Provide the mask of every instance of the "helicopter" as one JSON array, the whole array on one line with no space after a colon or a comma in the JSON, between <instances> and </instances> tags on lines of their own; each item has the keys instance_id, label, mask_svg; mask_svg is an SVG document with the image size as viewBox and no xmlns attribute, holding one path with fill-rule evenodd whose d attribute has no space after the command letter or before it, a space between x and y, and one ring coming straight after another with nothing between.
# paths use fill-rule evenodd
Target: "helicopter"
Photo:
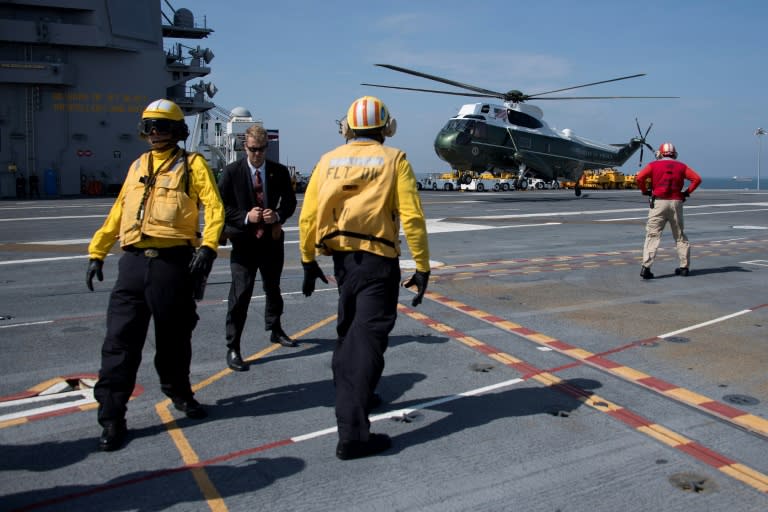
<instances>
[{"instance_id":1,"label":"helicopter","mask_svg":"<svg viewBox=\"0 0 768 512\"><path fill-rule=\"evenodd\" d=\"M553 100L647 98L678 98L673 96L545 96L553 93L644 76L645 72L636 74L533 94L525 94L518 90L511 90L505 93L494 91L390 64L375 64L377 66L435 81L460 88L466 91L450 91L364 83L360 85L393 89L463 96L502 99L502 105L486 102L466 104L444 125L435 138L434 147L438 157L450 164L452 168L461 171L460 181L469 185L475 173L507 171L517 172L521 176L539 177L547 180L566 179L575 181L575 196L581 196L580 179L584 170L622 166L639 148L641 164L644 146L653 151L646 138L653 124L643 133L636 118L638 135L625 144L605 144L578 137L570 130L555 131L543 119L542 108L528 104L528 100Z\"/></svg>"}]
</instances>

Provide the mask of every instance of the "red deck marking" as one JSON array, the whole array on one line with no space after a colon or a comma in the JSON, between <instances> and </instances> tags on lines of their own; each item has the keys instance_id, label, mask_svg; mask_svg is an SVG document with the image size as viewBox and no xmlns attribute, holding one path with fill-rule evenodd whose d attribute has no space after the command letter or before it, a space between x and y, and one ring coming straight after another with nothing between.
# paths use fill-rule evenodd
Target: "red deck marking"
<instances>
[{"instance_id":1,"label":"red deck marking","mask_svg":"<svg viewBox=\"0 0 768 512\"><path fill-rule=\"evenodd\" d=\"M543 371L525 362L517 362L515 363L508 363L507 365L522 374L523 379L527 380L537 374Z\"/></svg>"},{"instance_id":2,"label":"red deck marking","mask_svg":"<svg viewBox=\"0 0 768 512\"><path fill-rule=\"evenodd\" d=\"M292 444L296 444L291 438L273 442L242 450L226 454L202 461L201 461L188 467L202 467L234 459L240 457L264 451L275 448Z\"/></svg>"},{"instance_id":3,"label":"red deck marking","mask_svg":"<svg viewBox=\"0 0 768 512\"><path fill-rule=\"evenodd\" d=\"M656 343L661 339L657 336L653 337L642 340L634 341L633 345L652 345Z\"/></svg>"},{"instance_id":4,"label":"red deck marking","mask_svg":"<svg viewBox=\"0 0 768 512\"><path fill-rule=\"evenodd\" d=\"M581 365L581 362L577 361L574 362L555 367L545 370L545 372L550 373L558 373L564 371L564 370L573 368L577 367Z\"/></svg>"},{"instance_id":5,"label":"red deck marking","mask_svg":"<svg viewBox=\"0 0 768 512\"><path fill-rule=\"evenodd\" d=\"M475 345L473 348L477 351L484 354L489 355L497 354L498 353L502 353L501 351L491 346L485 344L481 344L479 345Z\"/></svg>"},{"instance_id":6,"label":"red deck marking","mask_svg":"<svg viewBox=\"0 0 768 512\"><path fill-rule=\"evenodd\" d=\"M594 356L590 356L584 359L599 366L604 368L611 369L623 366L623 365L596 355Z\"/></svg>"},{"instance_id":7,"label":"red deck marking","mask_svg":"<svg viewBox=\"0 0 768 512\"><path fill-rule=\"evenodd\" d=\"M496 323L502 322L505 320L504 319L494 315L489 315L481 317L481 318L486 321Z\"/></svg>"},{"instance_id":8,"label":"red deck marking","mask_svg":"<svg viewBox=\"0 0 768 512\"><path fill-rule=\"evenodd\" d=\"M713 451L695 442L678 445L676 448L715 468L720 468L725 466L729 466L737 462Z\"/></svg>"},{"instance_id":9,"label":"red deck marking","mask_svg":"<svg viewBox=\"0 0 768 512\"><path fill-rule=\"evenodd\" d=\"M533 335L547 336L522 326L513 328L499 324L498 317L436 293L430 291L430 297L444 304L452 309L468 313L479 320L488 322L507 332L519 335L530 341L539 345L551 348L576 361L575 363L561 366L549 371L554 372L573 367L579 364L586 364L620 378L627 382L634 383L654 392L658 392L669 399L692 406L706 413L712 413L717 416L728 421L736 417L751 418L751 423L746 426L744 421L733 423L740 428L745 428L749 431L764 436L768 436L768 429L764 419L711 400L704 405L696 403L689 399L673 396L666 392L674 389L687 390L681 387L653 377L633 378L618 372L617 368L626 367L610 360L603 356L645 344L657 343L661 338L657 336L633 342L617 348L597 354L591 354L584 350L559 340L546 341L542 339L538 339ZM743 311L753 311L761 308L768 307L767 303ZM579 350L582 354L572 354L572 350ZM531 372L522 374L526 376L531 376ZM495 319L491 323L488 319ZM585 352L590 355L584 357ZM630 371L634 369L627 367Z\"/></svg>"},{"instance_id":10,"label":"red deck marking","mask_svg":"<svg viewBox=\"0 0 768 512\"><path fill-rule=\"evenodd\" d=\"M566 382L558 382L560 383L551 384L550 388L560 391L576 398L587 398L591 397L594 393L589 390L585 390L585 389Z\"/></svg>"},{"instance_id":11,"label":"red deck marking","mask_svg":"<svg viewBox=\"0 0 768 512\"><path fill-rule=\"evenodd\" d=\"M663 392L673 389L679 388L680 386L675 385L654 377L647 377L643 378L637 379L637 382L646 386L650 388L656 389Z\"/></svg>"},{"instance_id":12,"label":"red deck marking","mask_svg":"<svg viewBox=\"0 0 768 512\"><path fill-rule=\"evenodd\" d=\"M640 427L646 427L654 423L639 415L632 412L626 409L622 408L614 411L606 411L607 414L636 429Z\"/></svg>"},{"instance_id":13,"label":"red deck marking","mask_svg":"<svg viewBox=\"0 0 768 512\"><path fill-rule=\"evenodd\" d=\"M546 342L546 346L556 349L565 351L575 349L576 347L567 343L563 342L559 340L553 340L555 341Z\"/></svg>"},{"instance_id":14,"label":"red deck marking","mask_svg":"<svg viewBox=\"0 0 768 512\"><path fill-rule=\"evenodd\" d=\"M742 411L723 403L715 401L705 402L698 405L701 407L710 410L714 412L730 419L738 417L748 415L743 411Z\"/></svg>"}]
</instances>

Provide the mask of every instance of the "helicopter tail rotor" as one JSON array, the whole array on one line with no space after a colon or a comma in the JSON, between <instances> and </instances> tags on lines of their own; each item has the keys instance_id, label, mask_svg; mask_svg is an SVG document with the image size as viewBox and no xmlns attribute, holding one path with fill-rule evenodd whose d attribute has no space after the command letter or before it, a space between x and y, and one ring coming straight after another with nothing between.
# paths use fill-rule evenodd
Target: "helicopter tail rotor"
<instances>
[{"instance_id":1,"label":"helicopter tail rotor","mask_svg":"<svg viewBox=\"0 0 768 512\"><path fill-rule=\"evenodd\" d=\"M636 124L638 131L639 135L640 149L640 157L638 166L642 167L644 152L644 147L646 147L652 152L654 151L653 147L649 144L646 141L647 136L651 129L654 123L650 123L644 134L643 133L640 127L638 119L636 117Z\"/></svg>"}]
</instances>

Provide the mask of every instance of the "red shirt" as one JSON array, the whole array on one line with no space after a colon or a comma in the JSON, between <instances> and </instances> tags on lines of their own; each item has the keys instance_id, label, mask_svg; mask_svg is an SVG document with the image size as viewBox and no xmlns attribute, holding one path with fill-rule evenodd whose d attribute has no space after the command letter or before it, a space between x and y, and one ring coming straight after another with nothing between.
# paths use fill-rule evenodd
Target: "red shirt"
<instances>
[{"instance_id":1,"label":"red shirt","mask_svg":"<svg viewBox=\"0 0 768 512\"><path fill-rule=\"evenodd\" d=\"M663 158L647 164L636 176L636 182L643 193L648 190L646 180L650 179L650 186L654 197L669 200L683 200L683 188L686 180L691 181L686 191L690 194L699 186L702 180L698 173L683 163L671 158Z\"/></svg>"}]
</instances>

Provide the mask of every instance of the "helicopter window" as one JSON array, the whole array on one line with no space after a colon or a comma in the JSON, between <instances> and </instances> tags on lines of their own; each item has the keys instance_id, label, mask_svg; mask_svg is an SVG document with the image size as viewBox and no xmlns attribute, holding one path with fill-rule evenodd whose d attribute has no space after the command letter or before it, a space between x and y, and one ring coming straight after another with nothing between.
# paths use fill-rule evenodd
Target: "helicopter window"
<instances>
[{"instance_id":1,"label":"helicopter window","mask_svg":"<svg viewBox=\"0 0 768 512\"><path fill-rule=\"evenodd\" d=\"M490 106L486 104L481 107L481 113L488 113L490 110Z\"/></svg>"},{"instance_id":2,"label":"helicopter window","mask_svg":"<svg viewBox=\"0 0 768 512\"><path fill-rule=\"evenodd\" d=\"M472 130L472 134L474 138L485 139L487 136L486 124L483 122L475 122Z\"/></svg>"},{"instance_id":3,"label":"helicopter window","mask_svg":"<svg viewBox=\"0 0 768 512\"><path fill-rule=\"evenodd\" d=\"M467 132L471 131L474 121L469 121L462 119L452 119L448 121L443 130L449 132L457 131L462 132Z\"/></svg>"},{"instance_id":4,"label":"helicopter window","mask_svg":"<svg viewBox=\"0 0 768 512\"><path fill-rule=\"evenodd\" d=\"M508 109L507 112L509 122L515 125L533 129L541 128L543 126L541 122L535 118L527 114L514 110Z\"/></svg>"}]
</instances>

